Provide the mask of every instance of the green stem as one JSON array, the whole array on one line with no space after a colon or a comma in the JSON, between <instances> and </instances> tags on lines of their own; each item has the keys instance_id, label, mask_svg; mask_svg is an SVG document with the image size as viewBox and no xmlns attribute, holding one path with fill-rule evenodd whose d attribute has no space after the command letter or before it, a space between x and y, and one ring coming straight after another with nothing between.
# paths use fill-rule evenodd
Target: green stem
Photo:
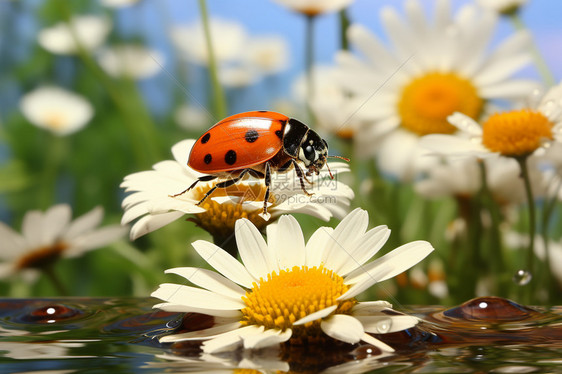
<instances>
[{"instance_id":1,"label":"green stem","mask_svg":"<svg viewBox=\"0 0 562 374\"><path fill-rule=\"evenodd\" d=\"M46 155L46 162L43 168L38 196L39 196L39 205L42 209L46 209L52 205L55 200L57 180L62 161L65 157L67 147L66 144L66 139L54 134L49 134L49 142L48 151Z\"/></svg>"},{"instance_id":2,"label":"green stem","mask_svg":"<svg viewBox=\"0 0 562 374\"><path fill-rule=\"evenodd\" d=\"M63 0L57 1L63 17L68 24L77 47L79 57L85 66L106 90L109 96L123 117L123 122L129 132L136 160L141 167L149 167L160 157L158 149L158 137L153 123L148 115L138 115L143 113L146 114L146 111L139 112L139 104L135 103L131 104L128 99L131 93L123 89L118 85L100 68L87 49L85 49L78 38L71 21L72 15L67 1ZM145 104L141 103L143 109Z\"/></svg>"},{"instance_id":3,"label":"green stem","mask_svg":"<svg viewBox=\"0 0 562 374\"><path fill-rule=\"evenodd\" d=\"M551 219L558 201L557 197L561 187L562 187L562 179L558 180L556 188L554 190L553 197L549 199L546 199L543 205L543 210L541 226L541 234L544 246L545 258L546 275L545 275L548 293L548 301L553 303L553 299L557 292L557 288L554 277L552 276L551 267L551 263L550 246L548 234L550 218Z\"/></svg>"},{"instance_id":4,"label":"green stem","mask_svg":"<svg viewBox=\"0 0 562 374\"><path fill-rule=\"evenodd\" d=\"M49 264L42 268L43 273L44 273L51 282L56 290L58 292L59 296L68 296L70 295L66 287L61 281L57 275L54 269L54 265L53 264Z\"/></svg>"},{"instance_id":5,"label":"green stem","mask_svg":"<svg viewBox=\"0 0 562 374\"><path fill-rule=\"evenodd\" d=\"M534 201L530 179L528 167L527 162L527 155L522 157L517 157L516 159L520 166L521 172L521 176L523 179L528 206L529 218L529 243L526 262L527 270L532 275L534 275L534 256L535 258L534 249L535 238L536 222L536 215Z\"/></svg>"},{"instance_id":6,"label":"green stem","mask_svg":"<svg viewBox=\"0 0 562 374\"><path fill-rule=\"evenodd\" d=\"M539 50L535 42L533 42L531 46L531 53L538 71L544 83L548 86L553 86L556 82L554 77L542 55ZM519 11L515 11L508 14L509 17L516 30L525 30L527 29L519 15Z\"/></svg>"},{"instance_id":7,"label":"green stem","mask_svg":"<svg viewBox=\"0 0 562 374\"><path fill-rule=\"evenodd\" d=\"M204 30L205 39L208 56L208 66L213 92L213 101L215 114L218 118L222 118L226 117L227 111L226 99L221 85L218 78L218 71L217 64L214 52L207 8L205 0L199 0L200 13Z\"/></svg>"},{"instance_id":8,"label":"green stem","mask_svg":"<svg viewBox=\"0 0 562 374\"><path fill-rule=\"evenodd\" d=\"M316 121L311 105L315 92L313 71L314 61L315 59L314 48L315 50L314 43L315 38L314 33L314 24L315 16L311 15L306 15L306 29L305 52L305 63L307 87L306 91L307 103L306 102L311 125L315 126Z\"/></svg>"},{"instance_id":9,"label":"green stem","mask_svg":"<svg viewBox=\"0 0 562 374\"><path fill-rule=\"evenodd\" d=\"M349 42L347 36L347 31L350 25L350 21L346 11L346 9L342 9L339 13L340 27L340 41L341 49L344 50L348 50L349 48Z\"/></svg>"}]
</instances>

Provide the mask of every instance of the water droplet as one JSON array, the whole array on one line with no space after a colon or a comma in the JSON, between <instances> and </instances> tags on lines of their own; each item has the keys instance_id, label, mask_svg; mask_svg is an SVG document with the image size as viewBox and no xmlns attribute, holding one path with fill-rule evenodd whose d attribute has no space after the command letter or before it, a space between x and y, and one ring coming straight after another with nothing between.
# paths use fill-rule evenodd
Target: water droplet
<instances>
[{"instance_id":1,"label":"water droplet","mask_svg":"<svg viewBox=\"0 0 562 374\"><path fill-rule=\"evenodd\" d=\"M391 325L391 321L389 318L378 323L376 329L378 333L383 334L387 333L390 329Z\"/></svg>"},{"instance_id":2,"label":"water droplet","mask_svg":"<svg viewBox=\"0 0 562 374\"><path fill-rule=\"evenodd\" d=\"M521 269L514 274L514 275L512 279L517 285L523 286L529 284L532 279L532 275L529 271Z\"/></svg>"}]
</instances>

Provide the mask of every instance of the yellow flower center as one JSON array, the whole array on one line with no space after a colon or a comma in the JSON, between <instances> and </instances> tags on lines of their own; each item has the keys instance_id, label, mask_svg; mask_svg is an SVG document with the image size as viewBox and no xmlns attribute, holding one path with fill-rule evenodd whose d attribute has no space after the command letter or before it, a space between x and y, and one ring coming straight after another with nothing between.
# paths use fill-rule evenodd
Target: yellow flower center
<instances>
[{"instance_id":1,"label":"yellow flower center","mask_svg":"<svg viewBox=\"0 0 562 374\"><path fill-rule=\"evenodd\" d=\"M516 157L525 156L530 154L540 147L542 142L546 139L553 140L552 128L552 124L549 119L539 112L524 109L503 113L497 113L491 116L483 125L483 131L482 142L484 146L493 152L498 152L505 156Z\"/></svg>"},{"instance_id":2,"label":"yellow flower center","mask_svg":"<svg viewBox=\"0 0 562 374\"><path fill-rule=\"evenodd\" d=\"M254 201L263 202L265 197L265 185L261 183L249 184L240 182L227 188L218 188L199 206L206 210L205 212L195 215L191 220L214 236L226 238L234 232L234 227L236 220L243 218L247 218L260 230L272 221L266 221L258 215L262 213L262 209L252 210L244 209L244 203ZM214 184L200 186L195 188L190 192L193 199L200 201ZM220 203L213 200L213 197L226 197L239 198L230 202L226 202ZM275 198L270 193L269 202L275 204Z\"/></svg>"},{"instance_id":3,"label":"yellow flower center","mask_svg":"<svg viewBox=\"0 0 562 374\"><path fill-rule=\"evenodd\" d=\"M53 112L48 114L45 118L45 125L49 128L53 130L59 130L63 128L66 123L66 118L65 114L58 112Z\"/></svg>"},{"instance_id":4,"label":"yellow flower center","mask_svg":"<svg viewBox=\"0 0 562 374\"><path fill-rule=\"evenodd\" d=\"M28 269L33 268L37 269L42 268L51 264L58 260L62 254L62 252L68 248L67 244L63 242L57 242L52 245L38 248L22 256L15 264L15 268L19 270L24 269Z\"/></svg>"},{"instance_id":5,"label":"yellow flower center","mask_svg":"<svg viewBox=\"0 0 562 374\"><path fill-rule=\"evenodd\" d=\"M477 118L482 109L483 101L479 96L476 89L469 80L460 77L454 73L430 73L414 80L404 88L398 106L402 126L408 130L420 136L437 133L450 134L455 132L456 128L447 122L447 117L455 112L460 112L472 118Z\"/></svg>"},{"instance_id":6,"label":"yellow flower center","mask_svg":"<svg viewBox=\"0 0 562 374\"><path fill-rule=\"evenodd\" d=\"M282 270L268 274L267 280L260 279L259 284L254 283L253 288L242 298L247 306L242 309L243 317L241 322L242 326L253 325L263 326L267 329L278 329L284 331L289 328L293 329L291 340L305 338L309 339L314 338L321 334L319 321L313 321L303 325L292 326L294 322L312 313L334 305L338 306L334 313L343 314L349 314L352 307L356 302L355 298L341 301L336 300L349 289L344 283L342 277L327 269L322 266L318 267L295 266L291 269Z\"/></svg>"}]
</instances>

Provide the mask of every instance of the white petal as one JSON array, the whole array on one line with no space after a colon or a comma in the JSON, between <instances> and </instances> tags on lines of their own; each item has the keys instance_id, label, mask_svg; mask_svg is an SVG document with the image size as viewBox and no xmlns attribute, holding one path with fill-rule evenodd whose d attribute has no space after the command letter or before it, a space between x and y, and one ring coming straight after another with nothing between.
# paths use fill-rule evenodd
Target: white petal
<instances>
[{"instance_id":1,"label":"white petal","mask_svg":"<svg viewBox=\"0 0 562 374\"><path fill-rule=\"evenodd\" d=\"M237 321L230 323L224 324L205 329L200 330L192 331L185 333L167 335L160 338L159 341L162 343L190 340L197 340L204 339L213 338L224 333L235 330L240 328L240 323Z\"/></svg>"},{"instance_id":2,"label":"white petal","mask_svg":"<svg viewBox=\"0 0 562 374\"><path fill-rule=\"evenodd\" d=\"M378 348L384 352L394 352L394 349L381 341L366 333L361 337L361 340Z\"/></svg>"},{"instance_id":3,"label":"white petal","mask_svg":"<svg viewBox=\"0 0 562 374\"><path fill-rule=\"evenodd\" d=\"M482 126L481 128L480 124L470 117L464 114L456 112L447 117L448 122L455 126L460 130L472 136L477 137L481 137L483 133Z\"/></svg>"},{"instance_id":4,"label":"white petal","mask_svg":"<svg viewBox=\"0 0 562 374\"><path fill-rule=\"evenodd\" d=\"M203 352L208 353L216 353L230 351L235 349L242 344L243 339L255 335L263 334L264 326L257 327L253 325L249 325L223 334L213 339L204 342L202 346Z\"/></svg>"},{"instance_id":5,"label":"white petal","mask_svg":"<svg viewBox=\"0 0 562 374\"><path fill-rule=\"evenodd\" d=\"M293 325L300 325L323 318L329 315L337 309L337 305L333 305L310 314L294 322Z\"/></svg>"},{"instance_id":6,"label":"white petal","mask_svg":"<svg viewBox=\"0 0 562 374\"><path fill-rule=\"evenodd\" d=\"M423 241L414 241L401 246L381 257L367 264L348 275L345 280L347 284L352 284L358 282L363 282L377 278L377 282L383 281L400 274L421 261L434 250L430 243ZM381 273L377 268L386 269ZM374 275L383 276L379 278Z\"/></svg>"},{"instance_id":7,"label":"white petal","mask_svg":"<svg viewBox=\"0 0 562 374\"><path fill-rule=\"evenodd\" d=\"M329 336L335 339L351 344L359 342L364 334L364 330L362 324L355 318L349 315L337 314L321 322L321 330Z\"/></svg>"},{"instance_id":8,"label":"white petal","mask_svg":"<svg viewBox=\"0 0 562 374\"><path fill-rule=\"evenodd\" d=\"M79 235L84 232L91 230L101 224L103 216L103 208L99 206L81 216L77 218L70 224L68 228L64 234L65 239L71 239Z\"/></svg>"},{"instance_id":9,"label":"white petal","mask_svg":"<svg viewBox=\"0 0 562 374\"><path fill-rule=\"evenodd\" d=\"M88 233L83 234L79 237L74 239L71 243L72 249L71 247L70 252L64 256L71 257L79 255L86 251L104 247L124 237L128 231L128 227L117 225L109 225Z\"/></svg>"},{"instance_id":10,"label":"white petal","mask_svg":"<svg viewBox=\"0 0 562 374\"><path fill-rule=\"evenodd\" d=\"M130 236L131 240L134 240L146 234L156 230L178 219L184 215L184 213L175 211L173 212L165 213L154 215L148 215L143 217L136 222L131 229Z\"/></svg>"},{"instance_id":11,"label":"white petal","mask_svg":"<svg viewBox=\"0 0 562 374\"><path fill-rule=\"evenodd\" d=\"M44 238L47 243L53 242L60 238L63 232L68 226L70 222L72 214L72 211L70 206L66 204L59 204L61 205L56 205L47 210L43 218L44 230Z\"/></svg>"},{"instance_id":12,"label":"white petal","mask_svg":"<svg viewBox=\"0 0 562 374\"><path fill-rule=\"evenodd\" d=\"M230 280L212 271L205 269L190 267L182 267L178 268L174 268L166 270L165 273L171 273L179 275L183 277L192 283L208 290L228 297L240 299L241 297L245 295L246 291Z\"/></svg>"},{"instance_id":13,"label":"white petal","mask_svg":"<svg viewBox=\"0 0 562 374\"><path fill-rule=\"evenodd\" d=\"M223 310L239 310L245 307L245 305L241 299L228 298L212 292L198 288L176 284L166 283L160 285L158 289L151 294L152 297L158 298L171 304L183 304L199 308L205 308Z\"/></svg>"},{"instance_id":14,"label":"white petal","mask_svg":"<svg viewBox=\"0 0 562 374\"><path fill-rule=\"evenodd\" d=\"M341 268L349 261L355 261L351 256L358 239L366 232L368 224L368 213L361 209L357 208L342 220L335 229L328 244L323 258L325 267L338 273Z\"/></svg>"},{"instance_id":15,"label":"white petal","mask_svg":"<svg viewBox=\"0 0 562 374\"><path fill-rule=\"evenodd\" d=\"M243 342L244 348L249 349L259 349L279 344L285 342L291 338L292 334L292 330L288 329L282 332L282 331L275 329L268 329L259 334L251 335L243 338Z\"/></svg>"},{"instance_id":16,"label":"white petal","mask_svg":"<svg viewBox=\"0 0 562 374\"><path fill-rule=\"evenodd\" d=\"M27 242L29 248L36 248L43 245L47 244L45 240L44 231L44 223L43 216L42 212L38 211L30 211L25 214L23 219L22 226L22 232L23 236Z\"/></svg>"},{"instance_id":17,"label":"white petal","mask_svg":"<svg viewBox=\"0 0 562 374\"><path fill-rule=\"evenodd\" d=\"M277 256L280 269L289 269L295 266L300 266L305 264L306 256L304 239L302 231L299 224L295 218L291 216L285 215L280 217L278 225L278 240L280 240L277 244Z\"/></svg>"},{"instance_id":18,"label":"white petal","mask_svg":"<svg viewBox=\"0 0 562 374\"><path fill-rule=\"evenodd\" d=\"M370 230L360 238L360 241L350 254L352 259L343 265L338 272L339 276L344 276L358 267L363 264L377 253L387 241L391 231L386 227L388 226L381 225Z\"/></svg>"},{"instance_id":19,"label":"white petal","mask_svg":"<svg viewBox=\"0 0 562 374\"><path fill-rule=\"evenodd\" d=\"M360 302L352 308L352 314L356 316L361 315L369 315L373 313L377 313L383 310L392 308L392 304L386 301L382 300L377 300L379 301Z\"/></svg>"},{"instance_id":20,"label":"white petal","mask_svg":"<svg viewBox=\"0 0 562 374\"><path fill-rule=\"evenodd\" d=\"M306 245L305 249L306 255L306 266L310 267L319 266L321 265L324 257L324 252L326 248L329 241L332 240L333 228L327 227L321 227L316 230L310 238Z\"/></svg>"},{"instance_id":21,"label":"white petal","mask_svg":"<svg viewBox=\"0 0 562 374\"><path fill-rule=\"evenodd\" d=\"M230 318L242 318L242 313L238 310L210 309L212 308L200 308L182 304L164 303L154 304L153 308L162 310L167 312L180 313L197 313L204 314L217 317Z\"/></svg>"},{"instance_id":22,"label":"white petal","mask_svg":"<svg viewBox=\"0 0 562 374\"><path fill-rule=\"evenodd\" d=\"M421 138L419 145L439 155L443 155L459 157L492 157L494 154L486 148L479 142L472 141L468 139L453 135L439 134L430 134L432 135L427 135Z\"/></svg>"},{"instance_id":23,"label":"white petal","mask_svg":"<svg viewBox=\"0 0 562 374\"><path fill-rule=\"evenodd\" d=\"M357 279L353 277L351 281L346 278L345 281L346 284L353 284L346 292L337 299L338 301L348 299L354 297L373 285L374 284L380 282L385 279L388 279L388 274L393 273L394 268L390 267L383 267L379 266L372 269L368 266L372 263L370 263L365 266L354 271L351 275L357 272L361 271L362 277Z\"/></svg>"},{"instance_id":24,"label":"white petal","mask_svg":"<svg viewBox=\"0 0 562 374\"><path fill-rule=\"evenodd\" d=\"M381 334L390 333L404 330L415 326L420 320L412 316L404 315L395 316L387 315L372 315L370 316L355 316L362 324L366 332Z\"/></svg>"},{"instance_id":25,"label":"white petal","mask_svg":"<svg viewBox=\"0 0 562 374\"><path fill-rule=\"evenodd\" d=\"M248 289L252 288L252 283L256 281L250 274L242 264L229 254L219 247L210 242L199 240L191 244L202 258L216 270L229 279Z\"/></svg>"},{"instance_id":26,"label":"white petal","mask_svg":"<svg viewBox=\"0 0 562 374\"><path fill-rule=\"evenodd\" d=\"M236 221L235 226L236 240L239 253L241 259L248 272L257 279L263 278L265 279L267 275L271 270L268 266L268 260L264 254L267 249L267 244L262 235L252 222L244 218Z\"/></svg>"},{"instance_id":27,"label":"white petal","mask_svg":"<svg viewBox=\"0 0 562 374\"><path fill-rule=\"evenodd\" d=\"M20 255L26 247L26 242L24 238L18 233L8 226L2 222L0 222L0 258L5 260L13 258Z\"/></svg>"}]
</instances>

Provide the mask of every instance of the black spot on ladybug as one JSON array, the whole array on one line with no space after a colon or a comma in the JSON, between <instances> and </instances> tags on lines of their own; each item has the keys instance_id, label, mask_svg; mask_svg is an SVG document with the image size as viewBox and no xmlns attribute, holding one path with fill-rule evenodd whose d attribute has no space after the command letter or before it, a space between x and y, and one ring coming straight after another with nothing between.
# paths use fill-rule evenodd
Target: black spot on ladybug
<instances>
[{"instance_id":1,"label":"black spot on ladybug","mask_svg":"<svg viewBox=\"0 0 562 374\"><path fill-rule=\"evenodd\" d=\"M276 130L275 133L275 135L281 139L282 139L283 135L283 132L280 130Z\"/></svg>"},{"instance_id":2,"label":"black spot on ladybug","mask_svg":"<svg viewBox=\"0 0 562 374\"><path fill-rule=\"evenodd\" d=\"M204 161L207 165L211 163L212 161L212 155L210 154L206 154L204 157Z\"/></svg>"},{"instance_id":3,"label":"black spot on ladybug","mask_svg":"<svg viewBox=\"0 0 562 374\"><path fill-rule=\"evenodd\" d=\"M208 142L210 138L210 133L208 133L204 135L201 139L201 143L204 144Z\"/></svg>"},{"instance_id":4,"label":"black spot on ladybug","mask_svg":"<svg viewBox=\"0 0 562 374\"><path fill-rule=\"evenodd\" d=\"M259 113L266 113L269 111L265 110L258 110Z\"/></svg>"},{"instance_id":5,"label":"black spot on ladybug","mask_svg":"<svg viewBox=\"0 0 562 374\"><path fill-rule=\"evenodd\" d=\"M250 143L251 143L255 142L258 138L259 136L258 132L254 129L250 129L246 132L245 136L245 140Z\"/></svg>"},{"instance_id":6,"label":"black spot on ladybug","mask_svg":"<svg viewBox=\"0 0 562 374\"><path fill-rule=\"evenodd\" d=\"M232 165L236 163L237 155L235 151L233 150L229 150L225 155L225 162L230 165Z\"/></svg>"}]
</instances>

